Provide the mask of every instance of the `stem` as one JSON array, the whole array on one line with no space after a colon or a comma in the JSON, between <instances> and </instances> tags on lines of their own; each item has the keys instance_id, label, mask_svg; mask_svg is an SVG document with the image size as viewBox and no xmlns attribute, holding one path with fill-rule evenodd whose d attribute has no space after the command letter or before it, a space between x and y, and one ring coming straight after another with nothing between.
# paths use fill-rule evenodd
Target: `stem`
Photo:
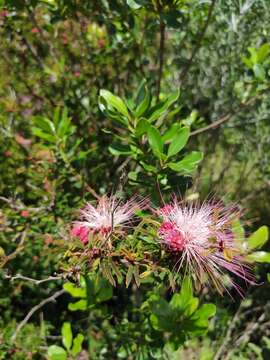
<instances>
[{"instance_id":1,"label":"stem","mask_svg":"<svg viewBox=\"0 0 270 360\"><path fill-rule=\"evenodd\" d=\"M42 307L48 303L53 302L60 296L65 293L65 289L61 289L49 297L40 302L39 304L33 307L25 317L18 325L16 329L11 338L11 341L14 342L17 336L21 329L25 326L28 321L32 316L35 312L42 308Z\"/></svg>"},{"instance_id":2,"label":"stem","mask_svg":"<svg viewBox=\"0 0 270 360\"><path fill-rule=\"evenodd\" d=\"M225 114L218 119L212 123L202 128L200 128L191 132L190 136L193 136L201 133L215 128L220 125L229 120L235 115L236 115L243 110L255 104L257 100L259 100L263 94L264 94L270 90L270 88L267 88L262 91L256 95L250 98L244 102L240 103L238 109L232 111Z\"/></svg>"},{"instance_id":3,"label":"stem","mask_svg":"<svg viewBox=\"0 0 270 360\"><path fill-rule=\"evenodd\" d=\"M164 58L165 40L165 24L161 18L160 19L160 34L159 53L159 62L158 75L156 89L157 92L156 93L157 101L159 101L160 92L162 75L163 73Z\"/></svg>"},{"instance_id":4,"label":"stem","mask_svg":"<svg viewBox=\"0 0 270 360\"><path fill-rule=\"evenodd\" d=\"M206 33L206 31L210 22L215 4L216 4L217 0L212 0L211 5L210 5L206 21L202 30L199 35L198 33L196 37L197 38L198 38L197 42L192 51L192 52L191 56L186 65L181 73L179 78L181 86L186 77L194 59L197 53L201 46L202 41Z\"/></svg>"},{"instance_id":5,"label":"stem","mask_svg":"<svg viewBox=\"0 0 270 360\"><path fill-rule=\"evenodd\" d=\"M165 204L162 194L160 187L159 181L157 177L156 180L156 184L157 192L159 196L159 198L161 202L161 204L165 205Z\"/></svg>"}]
</instances>

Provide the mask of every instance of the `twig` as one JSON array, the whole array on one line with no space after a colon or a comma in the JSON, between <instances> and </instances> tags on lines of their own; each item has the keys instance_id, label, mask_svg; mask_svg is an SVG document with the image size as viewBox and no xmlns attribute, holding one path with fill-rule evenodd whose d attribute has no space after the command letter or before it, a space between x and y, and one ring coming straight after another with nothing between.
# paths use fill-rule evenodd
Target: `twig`
<instances>
[{"instance_id":1,"label":"twig","mask_svg":"<svg viewBox=\"0 0 270 360\"><path fill-rule=\"evenodd\" d=\"M4 201L5 202L10 205L10 208L14 210L22 210L27 209L28 211L35 212L39 212L44 210L48 210L50 208L45 206L39 207L35 207L37 208L31 207L27 207L27 206L23 204L21 200L17 200L12 198L8 198L1 196L0 195L0 200Z\"/></svg>"},{"instance_id":2,"label":"twig","mask_svg":"<svg viewBox=\"0 0 270 360\"><path fill-rule=\"evenodd\" d=\"M21 234L21 238L19 243L15 251L8 255L3 257L0 262L0 267L2 267L9 261L15 258L19 252L23 249L23 246L25 239L29 226L27 224L24 230ZM20 234L19 235L20 237ZM16 237L17 239L17 236Z\"/></svg>"},{"instance_id":3,"label":"twig","mask_svg":"<svg viewBox=\"0 0 270 360\"><path fill-rule=\"evenodd\" d=\"M33 57L39 65L42 70L44 70L46 67L41 57L39 56L37 51L32 44L28 41L26 37L22 37L22 39L24 43L27 47L29 51L32 55Z\"/></svg>"},{"instance_id":4,"label":"twig","mask_svg":"<svg viewBox=\"0 0 270 360\"><path fill-rule=\"evenodd\" d=\"M12 282L19 279L27 281L32 282L36 285L37 285L50 281L61 280L62 278L63 277L57 276L49 276L48 278L37 280L39 279L36 279L21 275L22 274L17 274L14 276L12 276L7 274L3 276L5 277L3 278L8 279Z\"/></svg>"},{"instance_id":5,"label":"twig","mask_svg":"<svg viewBox=\"0 0 270 360\"><path fill-rule=\"evenodd\" d=\"M159 54L159 66L158 70L157 87L157 94L156 92L157 101L159 100L161 84L162 75L163 71L164 59L165 39L165 23L160 19L160 35Z\"/></svg>"},{"instance_id":6,"label":"twig","mask_svg":"<svg viewBox=\"0 0 270 360\"><path fill-rule=\"evenodd\" d=\"M190 133L192 134L189 135L193 136L211 129L213 129L225 122L231 119L231 117L237 114L243 109L247 108L248 106L252 105L252 103L259 99L264 93L270 90L270 88L267 88L260 93L255 96L252 97L245 102L240 103L240 104L238 109L223 115L218 119L212 123L202 128L196 130Z\"/></svg>"},{"instance_id":7,"label":"twig","mask_svg":"<svg viewBox=\"0 0 270 360\"><path fill-rule=\"evenodd\" d=\"M230 324L227 330L226 334L222 343L215 355L214 359L212 360L218 360L223 358L221 357L223 353L230 341L232 333L236 324L240 319L240 314L242 310L242 303L241 303Z\"/></svg>"},{"instance_id":8,"label":"twig","mask_svg":"<svg viewBox=\"0 0 270 360\"><path fill-rule=\"evenodd\" d=\"M26 324L35 312L42 308L42 307L48 303L53 302L65 292L65 289L61 289L49 297L40 302L40 303L32 308L25 317L19 324L16 328L11 338L11 341L14 342L18 334L21 330Z\"/></svg>"},{"instance_id":9,"label":"twig","mask_svg":"<svg viewBox=\"0 0 270 360\"><path fill-rule=\"evenodd\" d=\"M100 199L100 197L94 189L88 184L86 184L85 187L86 190L93 195L96 199Z\"/></svg>"},{"instance_id":10,"label":"twig","mask_svg":"<svg viewBox=\"0 0 270 360\"><path fill-rule=\"evenodd\" d=\"M197 42L192 51L192 52L191 56L186 65L182 71L179 78L180 82L180 86L182 84L186 77L188 73L188 71L191 66L195 56L200 48L201 46L202 41L205 35L212 16L213 10L217 1L218 0L212 0L211 4L208 11L208 15L205 23L203 28L200 33L196 37L198 38Z\"/></svg>"},{"instance_id":11,"label":"twig","mask_svg":"<svg viewBox=\"0 0 270 360\"><path fill-rule=\"evenodd\" d=\"M224 358L224 360L229 360L234 351L242 345L248 343L249 340L252 334L253 333L260 327L261 323L265 320L266 315L265 311L264 313L262 313L258 319L257 319L252 323L247 325L246 330L234 343L236 345L229 350Z\"/></svg>"}]
</instances>

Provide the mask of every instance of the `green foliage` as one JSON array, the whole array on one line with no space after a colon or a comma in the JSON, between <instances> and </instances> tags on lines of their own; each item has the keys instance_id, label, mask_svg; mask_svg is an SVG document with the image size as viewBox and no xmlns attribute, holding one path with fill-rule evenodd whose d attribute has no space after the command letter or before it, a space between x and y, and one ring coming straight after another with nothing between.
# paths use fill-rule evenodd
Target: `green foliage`
<instances>
[{"instance_id":1,"label":"green foliage","mask_svg":"<svg viewBox=\"0 0 270 360\"><path fill-rule=\"evenodd\" d=\"M263 226L261 227L251 235L249 237L247 240L248 244L249 249L260 248L268 241L268 228L267 226Z\"/></svg>"},{"instance_id":2,"label":"green foliage","mask_svg":"<svg viewBox=\"0 0 270 360\"><path fill-rule=\"evenodd\" d=\"M48 351L48 356L49 360L65 360L71 357L74 358L81 352L82 348L82 344L84 340L84 336L80 333L74 338L72 333L71 324L68 322L64 322L61 329L62 339L63 344L65 348L65 349L57 345L53 345L49 346Z\"/></svg>"},{"instance_id":3,"label":"green foliage","mask_svg":"<svg viewBox=\"0 0 270 360\"><path fill-rule=\"evenodd\" d=\"M56 345L53 345L49 347L48 352L48 358L51 360L66 360L67 358L67 354L65 350L61 347Z\"/></svg>"},{"instance_id":4,"label":"green foliage","mask_svg":"<svg viewBox=\"0 0 270 360\"><path fill-rule=\"evenodd\" d=\"M251 234L247 240L247 244L248 248L252 250L261 248L268 240L269 235L268 234L268 227L266 226L262 226L256 231L252 234ZM254 251L250 253L248 257L250 261L254 262L263 263L270 263L270 252L262 251Z\"/></svg>"},{"instance_id":5,"label":"green foliage","mask_svg":"<svg viewBox=\"0 0 270 360\"><path fill-rule=\"evenodd\" d=\"M100 255L91 254L92 249L71 241L70 228L77 209L98 195L112 192L146 195L156 204L161 204L174 193L180 193L183 198L207 198L209 194L239 202L241 208L247 209L247 218L255 219L256 223L245 226L235 223L233 234L249 252L250 262L254 264L258 285L269 276L269 254L268 233L269 217L270 132L269 127L270 106L269 97L269 7L266 1L217 1L210 14L211 2L203 1L146 0L110 1L24 1L2 0L0 4L1 67L0 82L0 250L1 282L0 360L75 359L81 355L93 359L212 359L221 346L229 328L231 338L220 358L232 350L232 359L268 358L269 283L251 288L247 300L240 303L240 319L233 320L238 308L239 297L233 289L234 304L227 297L217 298L208 287L195 290L196 296L192 294L187 284L175 277L172 263L167 270L163 264L169 260L157 240L156 223L146 223L143 213L138 215L141 222L133 235L114 242L110 253L100 245ZM16 339L11 341L16 328L28 313L61 286L66 291L65 295L37 310L20 331ZM30 278L45 279L56 274L62 279L38 284L17 278L11 281L8 276L19 274ZM160 47L164 30L164 50ZM253 233L245 240L245 231ZM248 331L257 323L256 331Z\"/></svg>"},{"instance_id":6,"label":"green foliage","mask_svg":"<svg viewBox=\"0 0 270 360\"><path fill-rule=\"evenodd\" d=\"M208 318L215 315L215 304L204 304L200 307L198 307L199 300L192 295L191 285L188 279L185 279L182 285L180 294L175 293L172 297L169 303L165 300L154 295L148 300L151 311L150 321L154 329L167 334L168 344L175 350L186 341L188 337L200 336L206 332L208 328Z\"/></svg>"},{"instance_id":7,"label":"green foliage","mask_svg":"<svg viewBox=\"0 0 270 360\"><path fill-rule=\"evenodd\" d=\"M63 285L64 289L72 296L76 298L80 298L81 299L74 303L69 303L68 307L71 311L91 309L98 304L108 300L112 297L113 294L112 287L108 281L104 278L99 276L91 277L87 276L85 277L81 276L80 281L80 287L78 287L73 284L69 282Z\"/></svg>"},{"instance_id":8,"label":"green foliage","mask_svg":"<svg viewBox=\"0 0 270 360\"><path fill-rule=\"evenodd\" d=\"M163 100L158 103L151 105L151 101L152 97L147 88L145 82L142 82L134 98L130 99L125 103L125 101L106 90L100 90L99 106L105 115L111 119L120 123L125 130L125 137L122 135L116 135L114 144L109 147L110 152L115 156L121 156L132 157L135 161L136 165L135 169L128 174L131 184L135 185L141 182L143 178L155 177L160 183L162 188L166 189L170 189L171 185L168 180L170 176L170 169L181 175L189 175L193 173L203 156L201 152L194 151L184 156L180 161L176 162L179 152L184 149L188 141L190 133L190 127L182 125L183 121L172 122L179 112L178 106L171 110L170 109L179 99L180 92L171 93ZM171 119L168 127L166 125L166 117ZM148 141L149 147L146 147Z\"/></svg>"}]
</instances>

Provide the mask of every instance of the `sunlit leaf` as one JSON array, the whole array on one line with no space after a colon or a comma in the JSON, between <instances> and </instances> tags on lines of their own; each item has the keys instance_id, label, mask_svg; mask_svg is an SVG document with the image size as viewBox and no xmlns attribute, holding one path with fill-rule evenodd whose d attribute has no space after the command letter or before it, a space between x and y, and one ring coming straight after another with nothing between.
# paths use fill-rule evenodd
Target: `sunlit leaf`
<instances>
[{"instance_id":1,"label":"sunlit leaf","mask_svg":"<svg viewBox=\"0 0 270 360\"><path fill-rule=\"evenodd\" d=\"M251 234L247 240L248 245L249 249L261 248L268 240L268 235L269 237L268 231L268 227L266 226L262 226L256 231L252 234Z\"/></svg>"},{"instance_id":2,"label":"sunlit leaf","mask_svg":"<svg viewBox=\"0 0 270 360\"><path fill-rule=\"evenodd\" d=\"M71 348L71 353L74 357L75 356L80 353L82 349L82 345L84 338L84 337L80 332L74 339L72 349Z\"/></svg>"},{"instance_id":3,"label":"sunlit leaf","mask_svg":"<svg viewBox=\"0 0 270 360\"><path fill-rule=\"evenodd\" d=\"M51 345L53 346L49 346L48 351L48 359L51 360L66 360L67 358L67 354L65 350L61 347L56 345Z\"/></svg>"},{"instance_id":4,"label":"sunlit leaf","mask_svg":"<svg viewBox=\"0 0 270 360\"><path fill-rule=\"evenodd\" d=\"M73 338L71 327L71 324L68 322L64 322L61 329L62 339L63 344L68 351L71 347Z\"/></svg>"},{"instance_id":5,"label":"sunlit leaf","mask_svg":"<svg viewBox=\"0 0 270 360\"><path fill-rule=\"evenodd\" d=\"M258 252L254 252L249 255L248 254L248 259L252 261L264 263L270 263L270 252L262 251L256 251Z\"/></svg>"}]
</instances>

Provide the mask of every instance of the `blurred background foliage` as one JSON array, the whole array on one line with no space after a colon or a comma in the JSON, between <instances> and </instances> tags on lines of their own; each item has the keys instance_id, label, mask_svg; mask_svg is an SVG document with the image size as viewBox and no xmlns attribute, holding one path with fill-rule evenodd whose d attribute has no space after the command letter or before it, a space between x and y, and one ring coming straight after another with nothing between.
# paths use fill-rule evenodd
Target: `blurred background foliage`
<instances>
[{"instance_id":1,"label":"blurred background foliage","mask_svg":"<svg viewBox=\"0 0 270 360\"><path fill-rule=\"evenodd\" d=\"M25 313L57 289L57 281L40 284L7 279L10 273L41 279L52 275L57 271L69 237L69 224L84 201L94 199L96 195L124 188L127 194L138 193L155 197L157 182L165 195L172 191L203 199L208 196L237 201L246 214L246 232L250 233L262 225L269 225L270 161L269 93L270 81L270 9L268 0L214 0L210 1L190 0L97 0L82 1L70 0L0 0L0 7L0 165L1 169L0 194L0 259L2 267L0 306L0 359L46 359L48 346L61 342L61 326L68 339L59 356L82 359L110 359L114 358L141 359L161 358L182 359L269 359L269 285L266 280L269 269L269 245L264 245L265 262L255 269L263 285L250 289L244 301L219 298L205 291L199 298L217 304L217 315L211 320L208 335L186 341L181 349L174 352L165 346L164 352L145 353L136 347L140 337L136 332L148 323L142 312L130 310L143 302L134 286L117 294L125 311L111 319L106 308L100 305L90 314L68 311L69 296L65 294L57 304L50 303L24 327L13 344L9 340ZM112 112L106 112L106 95L101 89L106 89L120 97L134 114L150 118L157 111L156 126L163 133L178 121L190 128L189 141L184 151L203 152L203 159L185 174L174 170L172 165L165 171L150 140L151 155L142 155L138 150L143 143L133 146L136 136L122 124L116 122ZM111 309L119 310L114 298L106 295ZM145 99L145 109L138 109L139 99ZM66 321L72 323L72 330L62 324ZM77 354L80 350L80 341L84 341L84 350Z\"/></svg>"}]
</instances>

